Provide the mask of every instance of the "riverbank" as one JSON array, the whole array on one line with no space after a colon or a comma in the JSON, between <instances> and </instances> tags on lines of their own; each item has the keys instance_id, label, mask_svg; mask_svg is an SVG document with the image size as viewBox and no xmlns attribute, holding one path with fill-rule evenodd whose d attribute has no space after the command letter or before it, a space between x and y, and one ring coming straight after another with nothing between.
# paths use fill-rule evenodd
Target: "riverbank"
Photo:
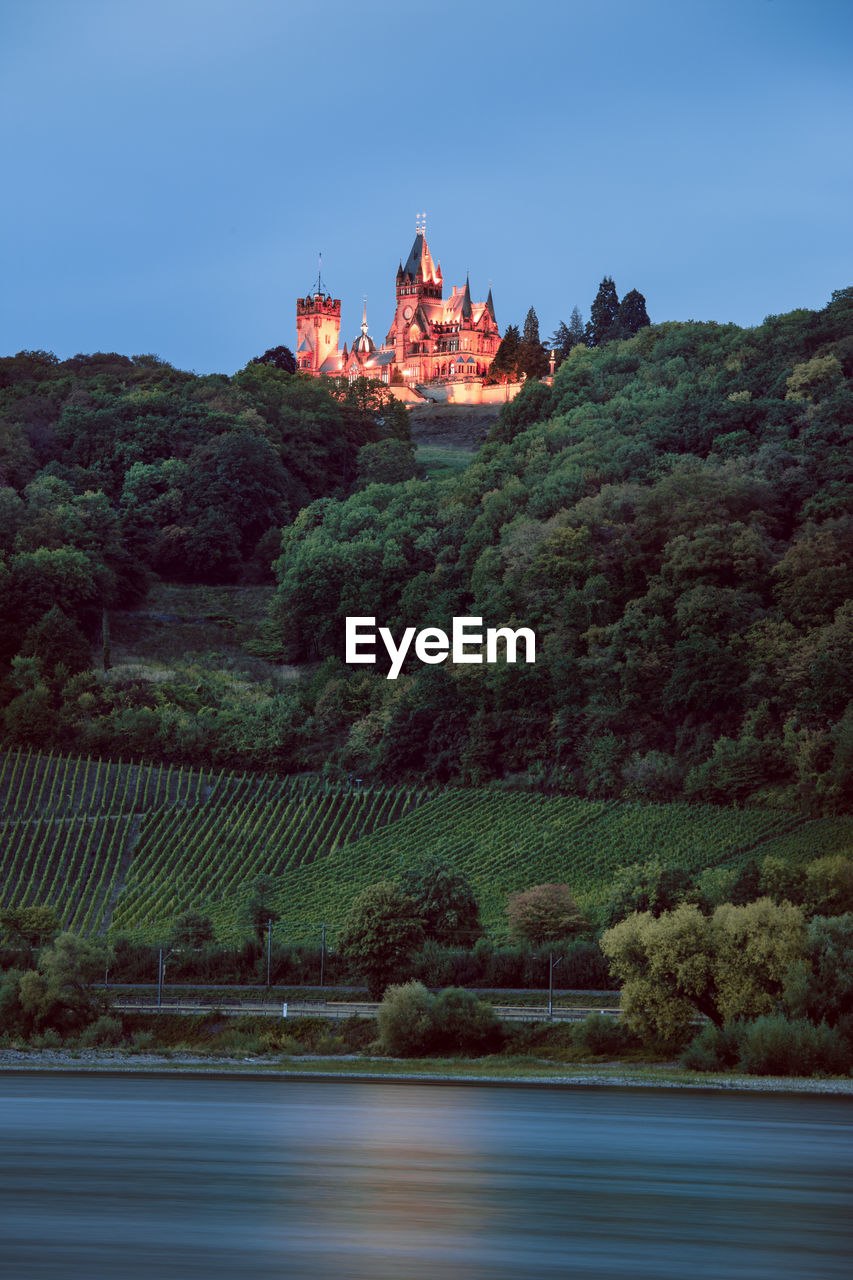
<instances>
[{"instance_id":1,"label":"riverbank","mask_svg":"<svg viewBox=\"0 0 853 1280\"><path fill-rule=\"evenodd\" d=\"M699 1089L853 1095L853 1078L755 1077L732 1073L699 1073L687 1071L673 1063L635 1065L619 1062L559 1065L541 1060L459 1059L422 1059L406 1060L375 1057L310 1055L248 1058L181 1053L124 1053L114 1050L27 1050L5 1049L0 1052L0 1073L163 1074L281 1078L343 1079L360 1081L462 1083L580 1087Z\"/></svg>"}]
</instances>

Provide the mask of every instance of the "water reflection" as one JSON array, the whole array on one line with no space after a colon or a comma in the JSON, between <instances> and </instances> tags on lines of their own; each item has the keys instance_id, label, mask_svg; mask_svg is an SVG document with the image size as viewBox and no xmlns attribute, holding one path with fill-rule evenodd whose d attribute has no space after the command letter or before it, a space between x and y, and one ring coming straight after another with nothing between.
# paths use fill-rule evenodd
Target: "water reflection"
<instances>
[{"instance_id":1,"label":"water reflection","mask_svg":"<svg viewBox=\"0 0 853 1280\"><path fill-rule=\"evenodd\" d=\"M14 1280L68 1277L276 1277L363 1280L537 1280L544 1277L643 1278L849 1280L853 1214L850 1099L608 1090L525 1090L330 1082L52 1077L0 1078L0 1259Z\"/></svg>"}]
</instances>

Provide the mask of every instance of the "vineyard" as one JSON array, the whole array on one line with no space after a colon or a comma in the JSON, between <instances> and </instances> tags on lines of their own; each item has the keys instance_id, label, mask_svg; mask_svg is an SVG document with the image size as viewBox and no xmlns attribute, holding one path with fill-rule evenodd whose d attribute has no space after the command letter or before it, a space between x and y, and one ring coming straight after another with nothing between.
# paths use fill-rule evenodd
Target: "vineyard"
<instances>
[{"instance_id":1,"label":"vineyard","mask_svg":"<svg viewBox=\"0 0 853 1280\"><path fill-rule=\"evenodd\" d=\"M612 873L621 865L654 857L696 872L712 866L733 864L752 856L777 852L777 842L785 841L786 856L819 856L827 846L853 842L853 819L838 819L813 824L793 814L770 810L735 810L683 804L629 804L491 791L456 790L432 797L403 819L327 855L308 869L288 868L279 876L277 905L282 917L281 933L293 940L313 937L313 921L324 920L333 931L340 926L355 892L371 882L393 876L426 852L446 856L470 879L480 902L482 923L492 932L501 933L507 894L548 880L569 882L583 911L593 914L606 898ZM224 936L237 913L237 902L209 900L207 907ZM811 827L819 828L820 839L812 839Z\"/></svg>"},{"instance_id":2,"label":"vineyard","mask_svg":"<svg viewBox=\"0 0 853 1280\"><path fill-rule=\"evenodd\" d=\"M204 772L174 767L97 761L19 752L0 757L0 906L48 903L57 907L65 927L82 933L117 932L162 941L175 914L192 907L212 917L220 940L231 941L243 936L242 912L253 880L260 875L272 877L280 920L275 933L282 942L315 939L320 921L335 935L355 893L368 883L391 876L426 853L444 855L469 877L477 892L485 926L500 934L507 893L549 880L568 881L584 911L594 913L606 897L613 871L623 864L655 858L695 871L772 853L789 859L820 856L853 845L853 818L809 820L781 810L737 810L706 806L604 802L489 790L425 791L326 784L315 780Z\"/></svg>"}]
</instances>

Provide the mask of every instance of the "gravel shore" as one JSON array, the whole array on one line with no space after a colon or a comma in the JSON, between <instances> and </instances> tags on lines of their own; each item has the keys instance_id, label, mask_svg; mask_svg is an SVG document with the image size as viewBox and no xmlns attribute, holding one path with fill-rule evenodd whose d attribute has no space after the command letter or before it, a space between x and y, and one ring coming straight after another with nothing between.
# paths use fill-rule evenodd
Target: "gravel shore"
<instances>
[{"instance_id":1,"label":"gravel shore","mask_svg":"<svg viewBox=\"0 0 853 1280\"><path fill-rule=\"evenodd\" d=\"M420 1071L402 1061L353 1055L246 1058L173 1053L169 1055L92 1049L71 1051L2 1049L0 1053L0 1072L69 1073L242 1075L260 1077L334 1079L447 1083L541 1085L568 1087L623 1087L703 1089L853 1095L853 1078L755 1077L731 1074L717 1075L686 1072L673 1065L635 1066L619 1062L561 1068L552 1063L531 1061L531 1071L516 1075L478 1070L475 1060L459 1071L460 1064L447 1062L447 1070Z\"/></svg>"}]
</instances>

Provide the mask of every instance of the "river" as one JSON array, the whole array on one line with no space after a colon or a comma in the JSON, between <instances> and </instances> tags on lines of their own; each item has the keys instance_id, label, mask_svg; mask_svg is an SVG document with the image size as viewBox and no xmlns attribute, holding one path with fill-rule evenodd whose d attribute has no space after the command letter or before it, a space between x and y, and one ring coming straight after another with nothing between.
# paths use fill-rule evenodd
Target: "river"
<instances>
[{"instance_id":1,"label":"river","mask_svg":"<svg viewBox=\"0 0 853 1280\"><path fill-rule=\"evenodd\" d=\"M651 1090L528 1088L268 1079L20 1074L0 1077L0 1273L8 1280L221 1280L542 1280L546 1278L658 1280L850 1280L853 1265L853 1099L842 1097Z\"/></svg>"}]
</instances>

